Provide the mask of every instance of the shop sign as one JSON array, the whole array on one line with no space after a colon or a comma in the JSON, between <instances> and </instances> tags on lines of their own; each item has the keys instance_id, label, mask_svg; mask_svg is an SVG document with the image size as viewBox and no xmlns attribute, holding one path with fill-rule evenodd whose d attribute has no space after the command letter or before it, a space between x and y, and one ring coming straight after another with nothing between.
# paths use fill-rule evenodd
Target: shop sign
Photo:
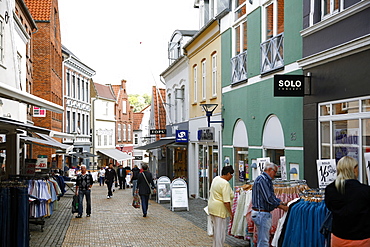
<instances>
[{"instance_id":1,"label":"shop sign","mask_svg":"<svg viewBox=\"0 0 370 247\"><path fill-rule=\"evenodd\" d=\"M36 165L36 169L47 169L47 156L45 155L39 155L37 159Z\"/></svg>"},{"instance_id":2,"label":"shop sign","mask_svg":"<svg viewBox=\"0 0 370 247\"><path fill-rule=\"evenodd\" d=\"M318 160L316 161L317 165L318 176L319 188L324 188L329 184L333 182L336 178L336 164L335 159L327 159L323 160Z\"/></svg>"},{"instance_id":3,"label":"shop sign","mask_svg":"<svg viewBox=\"0 0 370 247\"><path fill-rule=\"evenodd\" d=\"M214 136L215 128L213 127L203 127L198 129L198 140L200 141L204 141L213 142L214 140Z\"/></svg>"},{"instance_id":4,"label":"shop sign","mask_svg":"<svg viewBox=\"0 0 370 247\"><path fill-rule=\"evenodd\" d=\"M176 130L176 142L187 143L188 141L188 130Z\"/></svg>"},{"instance_id":5,"label":"shop sign","mask_svg":"<svg viewBox=\"0 0 370 247\"><path fill-rule=\"evenodd\" d=\"M274 75L274 95L275 97L279 96L292 97L303 97L304 95L304 75Z\"/></svg>"},{"instance_id":6,"label":"shop sign","mask_svg":"<svg viewBox=\"0 0 370 247\"><path fill-rule=\"evenodd\" d=\"M166 129L151 129L150 131L150 135L165 134L166 134Z\"/></svg>"},{"instance_id":7,"label":"shop sign","mask_svg":"<svg viewBox=\"0 0 370 247\"><path fill-rule=\"evenodd\" d=\"M143 156L134 156L135 160L143 160Z\"/></svg>"},{"instance_id":8,"label":"shop sign","mask_svg":"<svg viewBox=\"0 0 370 247\"><path fill-rule=\"evenodd\" d=\"M25 159L25 170L24 174L27 175L31 175L29 176L35 175L35 169L37 160L35 159Z\"/></svg>"},{"instance_id":9,"label":"shop sign","mask_svg":"<svg viewBox=\"0 0 370 247\"><path fill-rule=\"evenodd\" d=\"M187 208L188 212L189 211L188 200L187 190L187 186L186 182L182 179L178 178L179 179L175 179L171 184L171 210L174 211L176 207L177 208Z\"/></svg>"},{"instance_id":10,"label":"shop sign","mask_svg":"<svg viewBox=\"0 0 370 247\"><path fill-rule=\"evenodd\" d=\"M165 176L161 176L157 181L157 193L158 199L157 197L157 202L163 201L167 201L171 200L171 182L169 178Z\"/></svg>"}]
</instances>

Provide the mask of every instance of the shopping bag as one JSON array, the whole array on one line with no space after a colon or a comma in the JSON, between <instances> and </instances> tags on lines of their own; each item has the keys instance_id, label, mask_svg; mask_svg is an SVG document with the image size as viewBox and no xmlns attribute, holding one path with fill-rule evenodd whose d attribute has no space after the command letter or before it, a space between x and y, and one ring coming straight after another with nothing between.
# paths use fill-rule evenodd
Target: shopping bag
<instances>
[{"instance_id":1,"label":"shopping bag","mask_svg":"<svg viewBox=\"0 0 370 247\"><path fill-rule=\"evenodd\" d=\"M79 201L78 196L76 195L73 196L72 205L72 214L74 213L78 213Z\"/></svg>"},{"instance_id":2,"label":"shopping bag","mask_svg":"<svg viewBox=\"0 0 370 247\"><path fill-rule=\"evenodd\" d=\"M135 208L140 208L140 199L138 195L136 193L133 197L132 207L133 206Z\"/></svg>"},{"instance_id":3,"label":"shopping bag","mask_svg":"<svg viewBox=\"0 0 370 247\"><path fill-rule=\"evenodd\" d=\"M208 207L207 205L204 209L204 210L207 215L207 235L209 236L213 236L213 222L211 216L210 216L208 211Z\"/></svg>"}]
</instances>

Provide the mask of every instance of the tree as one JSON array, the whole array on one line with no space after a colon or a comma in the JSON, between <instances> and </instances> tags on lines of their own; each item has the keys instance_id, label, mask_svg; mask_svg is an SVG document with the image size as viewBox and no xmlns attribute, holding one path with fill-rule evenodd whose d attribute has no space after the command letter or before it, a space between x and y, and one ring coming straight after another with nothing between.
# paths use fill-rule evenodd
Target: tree
<instances>
[{"instance_id":1,"label":"tree","mask_svg":"<svg viewBox=\"0 0 370 247\"><path fill-rule=\"evenodd\" d=\"M130 103L131 107L132 105L134 109L132 110L135 112L139 112L143 109L148 105L151 104L151 95L147 94L140 95L138 94L131 94L127 96Z\"/></svg>"}]
</instances>

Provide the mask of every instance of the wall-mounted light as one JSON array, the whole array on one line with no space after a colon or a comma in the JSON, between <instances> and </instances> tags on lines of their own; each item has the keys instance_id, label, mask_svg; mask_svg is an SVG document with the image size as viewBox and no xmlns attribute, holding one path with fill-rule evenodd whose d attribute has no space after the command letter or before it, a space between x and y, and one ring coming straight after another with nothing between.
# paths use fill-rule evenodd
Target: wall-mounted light
<instances>
[{"instance_id":1,"label":"wall-mounted light","mask_svg":"<svg viewBox=\"0 0 370 247\"><path fill-rule=\"evenodd\" d=\"M256 169L257 169L257 164L256 163L252 163L251 168Z\"/></svg>"},{"instance_id":2,"label":"wall-mounted light","mask_svg":"<svg viewBox=\"0 0 370 247\"><path fill-rule=\"evenodd\" d=\"M296 168L294 167L290 169L289 173L294 175L298 174L298 172Z\"/></svg>"}]
</instances>

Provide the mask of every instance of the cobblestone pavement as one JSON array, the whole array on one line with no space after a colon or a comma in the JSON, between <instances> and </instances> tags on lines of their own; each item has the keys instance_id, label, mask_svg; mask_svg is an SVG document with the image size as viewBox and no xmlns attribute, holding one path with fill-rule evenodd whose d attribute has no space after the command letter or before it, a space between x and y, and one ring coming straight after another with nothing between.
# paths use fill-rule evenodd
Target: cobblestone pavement
<instances>
[{"instance_id":1,"label":"cobblestone pavement","mask_svg":"<svg viewBox=\"0 0 370 247\"><path fill-rule=\"evenodd\" d=\"M149 205L148 216L143 218L141 209L136 209L131 206L132 200L131 189L121 190L116 190L112 199L106 199L107 191L106 186L100 186L95 184L92 189L92 213L90 218L86 217L85 212L81 219L72 217L71 210L72 195L70 192L59 201L59 208L55 211L51 217L45 220L44 232L40 232L40 226L30 226L31 230L31 237L30 246L63 246L67 247L92 246L124 246L128 247L161 246L184 246L188 247L193 246L212 246L212 238L206 235L206 218L203 209L207 202L200 199L189 199L189 211L177 211L173 212L169 210L169 203L163 204L159 204L151 200ZM227 237L225 246L248 246L247 242L230 237Z\"/></svg>"}]
</instances>

